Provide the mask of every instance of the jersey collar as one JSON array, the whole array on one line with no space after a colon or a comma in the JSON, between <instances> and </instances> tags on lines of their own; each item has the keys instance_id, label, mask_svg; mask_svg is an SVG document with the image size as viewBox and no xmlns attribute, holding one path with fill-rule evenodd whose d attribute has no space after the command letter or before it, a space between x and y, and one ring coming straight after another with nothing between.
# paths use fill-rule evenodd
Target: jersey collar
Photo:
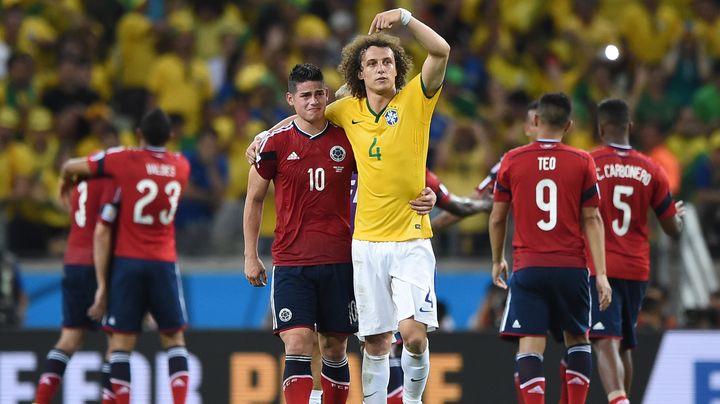
<instances>
[{"instance_id":1,"label":"jersey collar","mask_svg":"<svg viewBox=\"0 0 720 404\"><path fill-rule=\"evenodd\" d=\"M166 148L165 147L157 146L144 146L144 149L153 152L166 152Z\"/></svg>"},{"instance_id":2,"label":"jersey collar","mask_svg":"<svg viewBox=\"0 0 720 404\"><path fill-rule=\"evenodd\" d=\"M614 143L608 143L608 146L612 148L624 150L631 150L633 146L620 144Z\"/></svg>"},{"instance_id":3,"label":"jersey collar","mask_svg":"<svg viewBox=\"0 0 720 404\"><path fill-rule=\"evenodd\" d=\"M292 123L292 124L299 133L312 140L322 135L328 131L329 126L329 122L327 120L325 126L320 132L315 134L311 134L302 130L295 122L294 119Z\"/></svg>"},{"instance_id":4,"label":"jersey collar","mask_svg":"<svg viewBox=\"0 0 720 404\"><path fill-rule=\"evenodd\" d=\"M545 143L560 143L561 141L561 139L546 139L538 138L537 137L536 142Z\"/></svg>"}]
</instances>

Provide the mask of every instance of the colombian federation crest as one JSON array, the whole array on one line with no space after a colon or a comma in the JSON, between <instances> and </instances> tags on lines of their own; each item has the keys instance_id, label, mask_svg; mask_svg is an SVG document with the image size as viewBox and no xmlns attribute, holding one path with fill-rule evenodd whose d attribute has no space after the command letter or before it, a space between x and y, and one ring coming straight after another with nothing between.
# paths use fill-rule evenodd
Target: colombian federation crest
<instances>
[{"instance_id":1,"label":"colombian federation crest","mask_svg":"<svg viewBox=\"0 0 720 404\"><path fill-rule=\"evenodd\" d=\"M346 151L345 150L342 146L336 145L331 148L330 152L330 156L333 161L337 162L341 162L345 159L346 155Z\"/></svg>"},{"instance_id":2,"label":"colombian federation crest","mask_svg":"<svg viewBox=\"0 0 720 404\"><path fill-rule=\"evenodd\" d=\"M386 123L390 126L396 126L399 120L399 116L398 113L396 109L389 109L385 112L384 117L386 121Z\"/></svg>"},{"instance_id":3,"label":"colombian federation crest","mask_svg":"<svg viewBox=\"0 0 720 404\"><path fill-rule=\"evenodd\" d=\"M283 322L287 322L291 320L293 315L291 310L287 308L282 308L284 309L281 309L278 315L279 319Z\"/></svg>"}]
</instances>

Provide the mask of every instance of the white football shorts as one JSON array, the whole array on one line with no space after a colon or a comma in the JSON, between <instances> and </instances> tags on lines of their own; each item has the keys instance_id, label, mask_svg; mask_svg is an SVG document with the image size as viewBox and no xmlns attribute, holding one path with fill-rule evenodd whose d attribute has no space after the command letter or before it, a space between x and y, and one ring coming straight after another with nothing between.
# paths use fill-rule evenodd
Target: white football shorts
<instances>
[{"instance_id":1,"label":"white football shorts","mask_svg":"<svg viewBox=\"0 0 720 404\"><path fill-rule=\"evenodd\" d=\"M437 312L437 302L434 283L436 263L430 239L417 239L400 242L373 242L353 239L352 249L354 289L357 306L359 326L358 335L362 337L396 331L400 320L411 318L427 325L430 332L438 327Z\"/></svg>"}]
</instances>

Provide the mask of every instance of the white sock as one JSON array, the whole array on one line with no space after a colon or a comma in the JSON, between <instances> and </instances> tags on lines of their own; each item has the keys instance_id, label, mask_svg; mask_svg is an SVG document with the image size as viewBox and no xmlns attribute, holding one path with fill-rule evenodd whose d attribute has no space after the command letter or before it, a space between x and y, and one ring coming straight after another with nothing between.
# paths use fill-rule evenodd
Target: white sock
<instances>
[{"instance_id":1,"label":"white sock","mask_svg":"<svg viewBox=\"0 0 720 404\"><path fill-rule=\"evenodd\" d=\"M422 354L416 354L409 352L404 346L403 349L401 363L404 374L403 387L403 403L421 403L422 395L425 389L430 368L429 353L429 346Z\"/></svg>"},{"instance_id":2,"label":"white sock","mask_svg":"<svg viewBox=\"0 0 720 404\"><path fill-rule=\"evenodd\" d=\"M323 391L321 390L312 390L311 392L310 399L308 404L322 404L322 395Z\"/></svg>"},{"instance_id":3,"label":"white sock","mask_svg":"<svg viewBox=\"0 0 720 404\"><path fill-rule=\"evenodd\" d=\"M390 375L389 368L389 354L378 356L369 355L366 350L363 355L362 370L362 380L364 404L386 404L387 400L387 387Z\"/></svg>"}]
</instances>

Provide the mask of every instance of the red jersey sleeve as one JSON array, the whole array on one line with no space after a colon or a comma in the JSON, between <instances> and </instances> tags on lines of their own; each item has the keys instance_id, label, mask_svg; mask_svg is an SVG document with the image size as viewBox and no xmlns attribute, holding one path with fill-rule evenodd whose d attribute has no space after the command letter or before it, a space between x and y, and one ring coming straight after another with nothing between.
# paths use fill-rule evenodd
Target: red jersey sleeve
<instances>
[{"instance_id":1,"label":"red jersey sleeve","mask_svg":"<svg viewBox=\"0 0 720 404\"><path fill-rule=\"evenodd\" d=\"M451 194L447 188L435 174L431 170L426 170L426 186L432 189L432 191L436 194L437 198L436 205L441 208L445 209L444 208L449 202L451 198Z\"/></svg>"},{"instance_id":2,"label":"red jersey sleeve","mask_svg":"<svg viewBox=\"0 0 720 404\"><path fill-rule=\"evenodd\" d=\"M509 176L509 156L506 154L502 159L500 165L497 175L495 184L494 189L494 195L493 199L497 202L510 202L512 198L511 192L511 188Z\"/></svg>"},{"instance_id":3,"label":"red jersey sleeve","mask_svg":"<svg viewBox=\"0 0 720 404\"><path fill-rule=\"evenodd\" d=\"M278 158L277 143L273 135L269 135L261 142L256 161L256 168L261 177L267 180L270 180L274 178L277 172L278 164Z\"/></svg>"},{"instance_id":4,"label":"red jersey sleeve","mask_svg":"<svg viewBox=\"0 0 720 404\"><path fill-rule=\"evenodd\" d=\"M654 178L656 178L654 190L652 198L652 207L658 219L665 219L674 216L677 212L669 187L669 180L664 170L660 167L656 166L656 172Z\"/></svg>"},{"instance_id":5,"label":"red jersey sleeve","mask_svg":"<svg viewBox=\"0 0 720 404\"><path fill-rule=\"evenodd\" d=\"M114 179L107 179L107 184L105 185L99 202L100 209L99 214L98 221L108 224L113 224L117 217L118 207L120 200L120 190Z\"/></svg>"},{"instance_id":6,"label":"red jersey sleeve","mask_svg":"<svg viewBox=\"0 0 720 404\"><path fill-rule=\"evenodd\" d=\"M587 159L587 163L584 182L583 183L583 190L581 204L582 207L598 207L600 202L600 196L597 181L597 172L594 160L588 154Z\"/></svg>"},{"instance_id":7,"label":"red jersey sleeve","mask_svg":"<svg viewBox=\"0 0 720 404\"><path fill-rule=\"evenodd\" d=\"M123 162L124 148L112 148L105 151L101 151L97 153L90 155L87 160L92 173L97 176L113 176L121 174L125 165Z\"/></svg>"}]
</instances>

